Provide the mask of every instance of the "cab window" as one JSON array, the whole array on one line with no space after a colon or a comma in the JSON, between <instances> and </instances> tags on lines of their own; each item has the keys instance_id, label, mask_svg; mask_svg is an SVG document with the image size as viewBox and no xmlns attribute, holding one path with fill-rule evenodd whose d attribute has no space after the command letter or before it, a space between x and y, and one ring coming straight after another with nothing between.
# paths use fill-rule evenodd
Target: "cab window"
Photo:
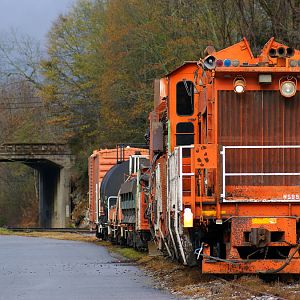
<instances>
[{"instance_id":1,"label":"cab window","mask_svg":"<svg viewBox=\"0 0 300 300\"><path fill-rule=\"evenodd\" d=\"M185 80L178 82L176 86L176 111L177 115L181 116L185 116L192 115L194 112L194 85L192 81L188 81Z\"/></svg>"},{"instance_id":2,"label":"cab window","mask_svg":"<svg viewBox=\"0 0 300 300\"><path fill-rule=\"evenodd\" d=\"M177 123L176 128L176 145L178 146L189 145L194 144L194 127L193 123L189 122L180 122L182 123Z\"/></svg>"}]
</instances>

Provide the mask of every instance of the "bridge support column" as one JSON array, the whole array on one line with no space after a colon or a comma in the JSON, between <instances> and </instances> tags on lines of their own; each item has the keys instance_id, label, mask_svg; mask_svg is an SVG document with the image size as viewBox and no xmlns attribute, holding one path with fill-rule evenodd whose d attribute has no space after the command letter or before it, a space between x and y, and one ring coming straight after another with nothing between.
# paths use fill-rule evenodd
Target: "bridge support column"
<instances>
[{"instance_id":1,"label":"bridge support column","mask_svg":"<svg viewBox=\"0 0 300 300\"><path fill-rule=\"evenodd\" d=\"M54 211L55 211L56 218L52 221L54 222L53 227L68 227L70 224L70 216L71 208L70 193L71 189L70 184L71 179L70 176L70 169L69 169L65 167L59 170L59 174L57 182L57 191L56 196L54 199L54 204L56 207Z\"/></svg>"},{"instance_id":2,"label":"bridge support column","mask_svg":"<svg viewBox=\"0 0 300 300\"><path fill-rule=\"evenodd\" d=\"M40 227L47 228L52 228L52 222L54 211L54 194L56 193L55 189L58 170L56 168L46 165L39 168L39 223Z\"/></svg>"},{"instance_id":3,"label":"bridge support column","mask_svg":"<svg viewBox=\"0 0 300 300\"><path fill-rule=\"evenodd\" d=\"M70 211L71 207L70 202L70 168L57 166L50 164L52 165L46 165L39 169L39 196L40 200L39 211L39 222L40 227L49 228L64 228L69 226L70 222Z\"/></svg>"}]
</instances>

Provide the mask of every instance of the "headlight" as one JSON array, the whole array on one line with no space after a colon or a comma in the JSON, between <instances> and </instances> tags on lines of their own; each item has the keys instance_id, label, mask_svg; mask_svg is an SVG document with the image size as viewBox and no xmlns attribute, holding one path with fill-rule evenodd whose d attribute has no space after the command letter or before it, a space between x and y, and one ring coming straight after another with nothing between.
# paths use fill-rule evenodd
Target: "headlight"
<instances>
[{"instance_id":1,"label":"headlight","mask_svg":"<svg viewBox=\"0 0 300 300\"><path fill-rule=\"evenodd\" d=\"M235 79L233 83L234 89L235 92L239 94L244 92L245 91L246 83L244 78L243 77L239 77Z\"/></svg>"},{"instance_id":2,"label":"headlight","mask_svg":"<svg viewBox=\"0 0 300 300\"><path fill-rule=\"evenodd\" d=\"M285 81L281 83L280 90L281 95L287 98L293 97L296 93L296 86L294 82L292 81Z\"/></svg>"}]
</instances>

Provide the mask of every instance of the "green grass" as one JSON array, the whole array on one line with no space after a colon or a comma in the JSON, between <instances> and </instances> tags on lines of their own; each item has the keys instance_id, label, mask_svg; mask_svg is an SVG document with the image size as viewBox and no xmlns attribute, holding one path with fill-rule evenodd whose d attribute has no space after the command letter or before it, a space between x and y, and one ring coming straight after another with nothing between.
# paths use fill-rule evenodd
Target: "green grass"
<instances>
[{"instance_id":1,"label":"green grass","mask_svg":"<svg viewBox=\"0 0 300 300\"><path fill-rule=\"evenodd\" d=\"M0 235L11 235L13 232L5 228L0 227Z\"/></svg>"},{"instance_id":2,"label":"green grass","mask_svg":"<svg viewBox=\"0 0 300 300\"><path fill-rule=\"evenodd\" d=\"M139 252L135 250L132 248L128 248L116 246L113 245L108 247L110 251L121 255L122 256L131 260L137 261L147 256L147 253L143 252Z\"/></svg>"}]
</instances>

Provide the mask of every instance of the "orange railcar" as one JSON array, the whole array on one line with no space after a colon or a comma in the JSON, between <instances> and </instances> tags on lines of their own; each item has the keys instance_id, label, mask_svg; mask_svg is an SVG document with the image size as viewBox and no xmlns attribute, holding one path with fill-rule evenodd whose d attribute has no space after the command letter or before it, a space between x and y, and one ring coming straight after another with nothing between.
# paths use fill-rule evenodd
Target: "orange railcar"
<instances>
[{"instance_id":1,"label":"orange railcar","mask_svg":"<svg viewBox=\"0 0 300 300\"><path fill-rule=\"evenodd\" d=\"M91 228L96 228L98 227L101 216L105 215L107 200L101 199L101 184L104 177L111 168L118 164L129 160L129 157L137 153L144 155L148 154L148 150L141 148L126 146L121 145L114 149L106 149L94 150L92 155L88 158L89 189L89 220ZM125 175L129 175L129 169L124 176L125 181Z\"/></svg>"},{"instance_id":2,"label":"orange railcar","mask_svg":"<svg viewBox=\"0 0 300 300\"><path fill-rule=\"evenodd\" d=\"M150 115L150 151L152 166L151 187L152 222L160 249L167 251L170 256L175 256L185 264L200 262L203 273L300 273L299 241L300 235L300 121L300 85L298 81L300 72L300 52L277 42L272 38L264 47L259 57L254 57L246 39L232 46L217 52L211 47L206 48L206 58L193 62L187 62L182 66L155 83L155 109Z\"/></svg>"}]
</instances>

